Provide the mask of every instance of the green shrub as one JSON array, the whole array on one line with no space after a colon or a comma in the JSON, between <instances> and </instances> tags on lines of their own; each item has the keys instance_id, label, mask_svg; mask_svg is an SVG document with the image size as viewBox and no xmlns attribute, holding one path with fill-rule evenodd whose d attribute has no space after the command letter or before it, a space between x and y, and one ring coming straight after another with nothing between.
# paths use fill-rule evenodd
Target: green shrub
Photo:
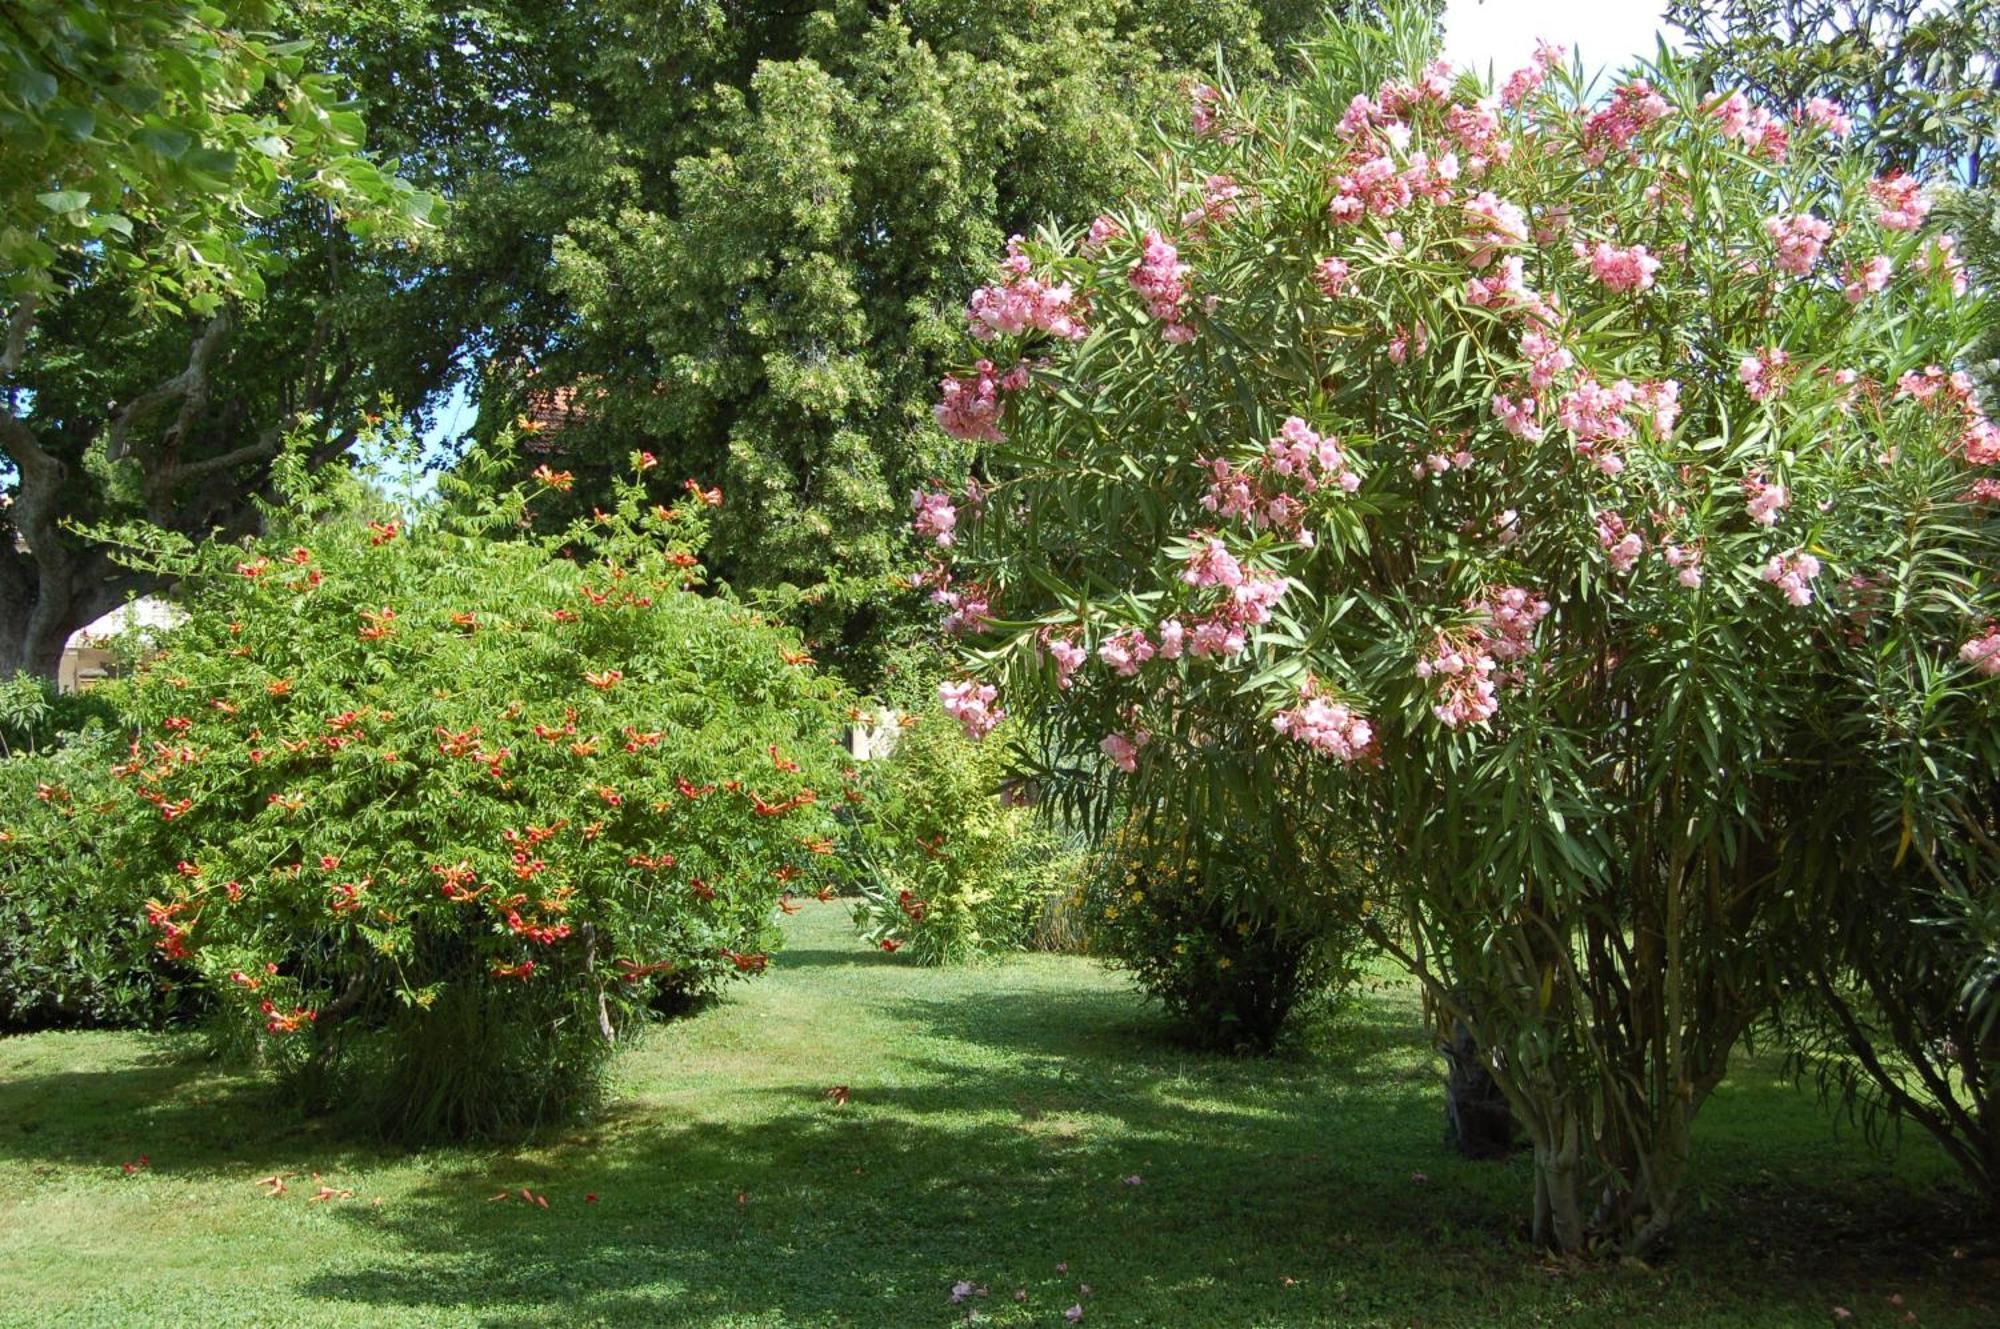
<instances>
[{"instance_id":1,"label":"green shrub","mask_svg":"<svg viewBox=\"0 0 2000 1329\"><path fill-rule=\"evenodd\" d=\"M0 1030L87 1026L154 1026L195 1013L201 1002L190 971L160 955L144 919L143 900L116 870L121 825L112 810L123 805L122 789L109 773L120 747L108 731L93 727L39 753L0 759L0 946Z\"/></svg>"},{"instance_id":2,"label":"green shrub","mask_svg":"<svg viewBox=\"0 0 2000 1329\"><path fill-rule=\"evenodd\" d=\"M143 742L118 770L140 824L129 872L146 888L161 950L194 966L280 1077L310 1104L363 1104L383 1131L408 1137L507 1134L588 1105L613 1042L641 1019L662 985L683 994L764 969L779 895L826 877L841 774L833 737L844 700L837 685L815 673L795 637L734 603L698 593L703 511L719 493L658 507L644 491L644 456L616 509L547 539L522 537L534 499L518 489L495 503L427 512L410 525L338 516L336 497L303 495L282 532L243 550L148 556L184 578L189 620L133 678L132 709ZM542 468L536 494L565 487L568 477Z\"/></svg>"},{"instance_id":3,"label":"green shrub","mask_svg":"<svg viewBox=\"0 0 2000 1329\"><path fill-rule=\"evenodd\" d=\"M1134 818L1115 831L1090 884L1087 911L1092 949L1131 976L1166 1009L1191 1044L1229 1052L1268 1052L1275 1047L1295 1015L1316 1004L1331 1005L1356 978L1362 943L1359 898L1342 888L1302 891L1298 879L1319 876L1246 837L1203 844L1186 832L1162 835Z\"/></svg>"},{"instance_id":4,"label":"green shrub","mask_svg":"<svg viewBox=\"0 0 2000 1329\"><path fill-rule=\"evenodd\" d=\"M1005 743L975 744L952 721L932 709L904 729L892 755L872 765L866 778L869 814L857 823L853 843L862 868L854 917L864 938L888 951L904 950L926 964L956 963L1031 944L1049 899L1065 894L1081 867L1080 855L1030 808L1003 801Z\"/></svg>"}]
</instances>

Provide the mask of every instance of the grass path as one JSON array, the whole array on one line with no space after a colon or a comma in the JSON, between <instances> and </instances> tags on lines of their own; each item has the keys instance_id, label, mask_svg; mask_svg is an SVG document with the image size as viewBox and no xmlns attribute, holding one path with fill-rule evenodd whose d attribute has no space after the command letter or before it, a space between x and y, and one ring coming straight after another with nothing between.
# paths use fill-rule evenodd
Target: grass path
<instances>
[{"instance_id":1,"label":"grass path","mask_svg":"<svg viewBox=\"0 0 2000 1329\"><path fill-rule=\"evenodd\" d=\"M698 1018L660 1030L620 1062L618 1108L599 1125L521 1149L406 1152L350 1142L274 1109L254 1082L179 1055L169 1040L129 1034L47 1034L0 1040L0 1325L221 1325L584 1324L759 1327L1011 1325L1063 1326L1062 1310L1082 1299L1085 1326L1820 1325L1847 1306L1855 1324L2000 1325L2000 1248L1942 1189L1948 1171L1928 1142L1913 1138L1891 1159L1834 1128L1809 1096L1750 1066L1721 1090L1699 1124L1696 1178L1701 1202L1674 1257L1657 1269L1549 1265L1521 1242L1526 1166L1458 1163L1442 1151L1435 1074L1405 990L1374 990L1308 1053L1247 1064L1176 1052L1121 980L1086 960L1038 955L968 972L927 971L859 947L839 906L808 906L769 975ZM961 1278L991 1290L953 1307L948 1290ZM286 1173L287 1193L267 1199L256 1179ZM488 1198L528 1187L549 1207ZM353 1198L311 1199L322 1183Z\"/></svg>"}]
</instances>

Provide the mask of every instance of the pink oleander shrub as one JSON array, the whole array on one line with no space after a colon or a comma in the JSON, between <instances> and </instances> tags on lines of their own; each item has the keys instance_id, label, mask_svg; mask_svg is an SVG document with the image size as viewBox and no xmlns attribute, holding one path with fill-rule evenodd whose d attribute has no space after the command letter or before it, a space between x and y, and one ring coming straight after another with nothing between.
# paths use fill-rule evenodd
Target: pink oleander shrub
<instances>
[{"instance_id":1,"label":"pink oleander shrub","mask_svg":"<svg viewBox=\"0 0 2000 1329\"><path fill-rule=\"evenodd\" d=\"M1219 95L1160 159L1152 187L1086 229L1016 242L996 284L1033 288L1005 301L987 291L969 321L977 364L944 381L938 424L983 446L970 477L943 477L914 500L937 557L923 578L964 655L941 703L975 737L1011 716L1049 789L1084 809L1141 806L1194 826L1229 828L1279 817L1309 844L1352 843L1380 869L1372 934L1426 986L1439 1019L1467 1023L1535 1147L1535 1235L1566 1251L1603 1241L1642 1255L1664 1240L1679 1206L1691 1123L1745 1030L1771 1006L1804 925L1798 904L1946 860L1995 831L1993 718L2000 440L1959 366L1983 312L1914 181L1877 175L1844 145L1838 108L1762 107L1701 87L1675 63L1637 66L1596 102L1553 48L1494 89L1434 61L1423 24L1385 32L1343 26L1304 51L1313 75L1287 91ZM1829 872L1801 872L1825 807L1841 807L1852 843ZM1990 893L1976 854L1947 878ZM1328 870L1302 853L1301 884Z\"/></svg>"}]
</instances>

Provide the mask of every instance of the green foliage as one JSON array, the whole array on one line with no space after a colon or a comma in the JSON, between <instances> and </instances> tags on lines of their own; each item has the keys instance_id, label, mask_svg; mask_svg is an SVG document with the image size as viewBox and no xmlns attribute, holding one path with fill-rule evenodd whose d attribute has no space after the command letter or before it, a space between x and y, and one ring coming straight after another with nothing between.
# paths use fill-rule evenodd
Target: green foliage
<instances>
[{"instance_id":1,"label":"green foliage","mask_svg":"<svg viewBox=\"0 0 2000 1329\"><path fill-rule=\"evenodd\" d=\"M122 746L109 730L93 727L54 742L38 753L0 758L0 944L0 1030L84 1026L154 1026L193 1015L202 1006L189 969L160 955L143 915L142 900L122 871L121 847L126 828L108 810L122 806L122 789L109 771Z\"/></svg>"},{"instance_id":2,"label":"green foliage","mask_svg":"<svg viewBox=\"0 0 2000 1329\"><path fill-rule=\"evenodd\" d=\"M1333 873L1285 860L1273 840L1241 835L1225 840L1156 828L1133 816L1113 833L1092 877L1087 901L1092 950L1126 971L1173 1016L1183 1033L1197 1046L1231 1052L1269 1053L1287 1032L1299 1012L1337 1002L1359 974L1359 957L1365 949L1357 863ZM1302 878L1339 884L1313 890L1291 884Z\"/></svg>"},{"instance_id":3,"label":"green foliage","mask_svg":"<svg viewBox=\"0 0 2000 1329\"><path fill-rule=\"evenodd\" d=\"M1049 901L1070 892L1082 867L1082 854L1061 834L1007 794L1004 755L999 746L971 743L952 722L933 710L913 717L889 757L868 764L862 779L867 798L851 835L860 866L855 921L865 939L885 950L903 950L924 964L960 963L1033 944Z\"/></svg>"},{"instance_id":4,"label":"green foliage","mask_svg":"<svg viewBox=\"0 0 2000 1329\"><path fill-rule=\"evenodd\" d=\"M307 495L272 535L240 549L155 547L145 560L184 579L189 619L134 679L130 712L140 741L118 771L139 829L126 872L144 888L163 951L197 968L232 1022L255 1031L261 1055L310 1103L365 1103L381 1129L412 1137L510 1132L582 1106L611 1047L665 981L684 991L764 969L773 904L786 880L813 880L832 845L821 797L840 787L833 736L841 693L807 665L792 636L737 605L699 592L703 502L663 506L647 490L651 458L637 457L614 510L543 539L500 538L529 521L538 497L570 482L556 471L465 513L425 512L406 524L342 517L351 500Z\"/></svg>"},{"instance_id":5,"label":"green foliage","mask_svg":"<svg viewBox=\"0 0 2000 1329\"><path fill-rule=\"evenodd\" d=\"M274 256L258 228L296 189L362 231L422 222L431 201L362 153L365 124L329 78L309 67L305 47L263 34L284 8L262 0L234 0L222 5L184 0L27 0L10 6L0 36L0 273L13 297L58 289L66 261L86 250L119 272L131 297L146 308L208 312L232 296L257 297Z\"/></svg>"}]
</instances>

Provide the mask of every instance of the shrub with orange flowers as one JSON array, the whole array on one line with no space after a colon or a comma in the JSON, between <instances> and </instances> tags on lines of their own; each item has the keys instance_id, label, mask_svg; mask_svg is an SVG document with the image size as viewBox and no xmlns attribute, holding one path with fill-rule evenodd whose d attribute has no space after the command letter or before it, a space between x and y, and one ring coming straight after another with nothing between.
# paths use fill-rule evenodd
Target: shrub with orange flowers
<instances>
[{"instance_id":1,"label":"shrub with orange flowers","mask_svg":"<svg viewBox=\"0 0 2000 1329\"><path fill-rule=\"evenodd\" d=\"M134 680L129 708L136 735L118 767L132 847L128 859L161 955L193 967L280 1077L309 1103L360 1103L392 1135L461 1137L513 1132L588 1105L613 1047L641 1024L655 999L762 972L775 937L771 920L780 897L824 882L833 865L812 847L824 842L844 784L834 734L847 705L837 684L806 665L795 635L701 585L704 494L658 506L637 464L616 505L547 538L523 534L540 496L562 487L555 473L491 500L448 502L392 524L344 517L341 496L288 479L288 504L248 548L140 547L132 557L178 575L190 617Z\"/></svg>"}]
</instances>

